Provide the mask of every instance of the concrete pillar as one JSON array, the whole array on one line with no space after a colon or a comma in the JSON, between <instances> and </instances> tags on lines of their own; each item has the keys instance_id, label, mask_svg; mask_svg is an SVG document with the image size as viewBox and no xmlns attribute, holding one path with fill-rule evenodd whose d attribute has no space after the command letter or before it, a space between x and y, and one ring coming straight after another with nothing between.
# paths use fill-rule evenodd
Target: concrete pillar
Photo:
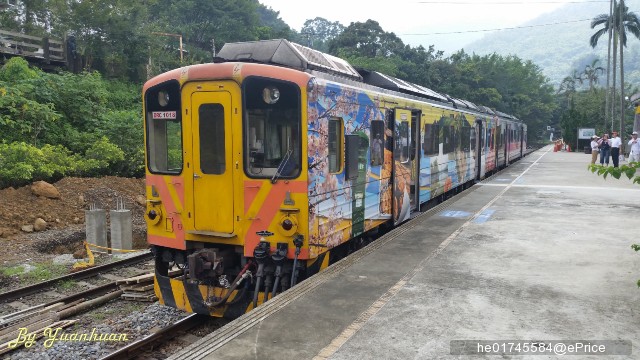
<instances>
[{"instance_id":1,"label":"concrete pillar","mask_svg":"<svg viewBox=\"0 0 640 360\"><path fill-rule=\"evenodd\" d=\"M106 222L106 211L102 209L93 209L89 210L85 210L85 215L86 237L88 243L100 246L107 247L108 245L107 241ZM101 252L107 252L103 249L95 249L96 251Z\"/></svg>"},{"instance_id":2,"label":"concrete pillar","mask_svg":"<svg viewBox=\"0 0 640 360\"><path fill-rule=\"evenodd\" d=\"M111 246L113 249L132 250L132 215L130 210L123 209L121 210L110 210L110 222Z\"/></svg>"}]
</instances>

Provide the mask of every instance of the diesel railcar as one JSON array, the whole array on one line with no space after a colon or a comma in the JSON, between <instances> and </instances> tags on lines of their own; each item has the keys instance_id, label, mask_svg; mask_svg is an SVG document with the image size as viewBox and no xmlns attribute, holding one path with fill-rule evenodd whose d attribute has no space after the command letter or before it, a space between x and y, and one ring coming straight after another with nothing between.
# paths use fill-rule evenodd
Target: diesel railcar
<instances>
[{"instance_id":1,"label":"diesel railcar","mask_svg":"<svg viewBox=\"0 0 640 360\"><path fill-rule=\"evenodd\" d=\"M155 290L161 303L191 312L235 318L327 267L334 258L358 246L379 230L399 225L427 204L469 185L521 157L526 146L527 126L512 116L374 71L357 70L342 59L284 40L224 44L215 63L189 66L164 73L148 81L143 88L146 161L146 181L148 240L154 252L156 265ZM171 269L182 269L181 276L171 277Z\"/></svg>"}]
</instances>

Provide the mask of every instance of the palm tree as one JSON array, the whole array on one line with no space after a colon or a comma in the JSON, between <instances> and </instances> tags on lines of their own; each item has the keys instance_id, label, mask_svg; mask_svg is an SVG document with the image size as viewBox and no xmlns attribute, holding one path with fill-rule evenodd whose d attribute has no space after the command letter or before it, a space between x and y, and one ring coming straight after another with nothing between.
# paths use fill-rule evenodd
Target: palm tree
<instances>
[{"instance_id":1,"label":"palm tree","mask_svg":"<svg viewBox=\"0 0 640 360\"><path fill-rule=\"evenodd\" d=\"M586 66L582 74L589 83L589 87L590 91L593 91L595 85L598 81L599 77L599 73L604 73L605 69L600 66L596 66L600 59L594 59L591 64Z\"/></svg>"},{"instance_id":2,"label":"palm tree","mask_svg":"<svg viewBox=\"0 0 640 360\"><path fill-rule=\"evenodd\" d=\"M574 69L572 75L571 75L575 81L575 82L581 86L583 85L585 79L587 78L583 77L583 73L578 73L578 71Z\"/></svg>"},{"instance_id":3,"label":"palm tree","mask_svg":"<svg viewBox=\"0 0 640 360\"><path fill-rule=\"evenodd\" d=\"M574 76L568 76L563 79L558 89L557 94L563 94L566 99L567 103L567 109L570 105L576 90L576 80Z\"/></svg>"},{"instance_id":4,"label":"palm tree","mask_svg":"<svg viewBox=\"0 0 640 360\"><path fill-rule=\"evenodd\" d=\"M618 3L615 3L613 14L611 15L614 21L613 28L617 29L622 29L621 35L622 45L626 47L627 39L627 31L631 32L636 38L640 39L640 18L634 13L629 11L623 0ZM593 34L590 39L590 44L594 49L597 45L598 41L604 34L609 32L611 23L610 22L610 15L606 14L601 14L592 19L591 28L593 29L598 26L604 26ZM624 19L620 25L620 18Z\"/></svg>"},{"instance_id":5,"label":"palm tree","mask_svg":"<svg viewBox=\"0 0 640 360\"><path fill-rule=\"evenodd\" d=\"M612 0L610 14L601 14L597 16L591 21L591 29L601 26L603 26L590 37L590 44L594 49L597 45L598 41L605 33L609 33L610 43L613 38L613 52L614 56L613 61L613 88L615 89L616 58L618 42L620 45L620 51L621 91L621 134L623 134L624 128L624 106L623 102L624 96L624 83L623 48L626 47L627 39L627 32L633 34L636 38L640 39L640 20L636 14L629 11L623 0L616 2L616 0ZM612 104L615 99L615 90L614 92ZM612 114L615 106L612 105Z\"/></svg>"}]
</instances>

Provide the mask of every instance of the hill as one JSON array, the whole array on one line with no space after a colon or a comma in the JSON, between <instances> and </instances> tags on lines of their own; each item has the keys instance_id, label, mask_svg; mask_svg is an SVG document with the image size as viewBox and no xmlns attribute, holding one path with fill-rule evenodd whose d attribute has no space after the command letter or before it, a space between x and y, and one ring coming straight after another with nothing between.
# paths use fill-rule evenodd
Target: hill
<instances>
[{"instance_id":1,"label":"hill","mask_svg":"<svg viewBox=\"0 0 640 360\"><path fill-rule=\"evenodd\" d=\"M475 53L481 55L496 53L503 55L516 55L522 59L531 60L542 68L545 75L549 77L552 83L557 86L563 78L571 74L574 69L580 72L596 58L600 59L600 66L606 66L607 60L607 38L601 38L596 48L592 49L589 44L589 38L596 30L590 28L590 22L595 16L609 12L608 2L596 2L598 3L568 4L522 25L520 29L504 30L489 34L477 41L465 46L464 50L469 53ZM630 36L624 53L625 75L625 82L636 86L640 86L640 40ZM627 0L627 5L630 11L640 15L640 0ZM606 74L601 80L606 82Z\"/></svg>"}]
</instances>

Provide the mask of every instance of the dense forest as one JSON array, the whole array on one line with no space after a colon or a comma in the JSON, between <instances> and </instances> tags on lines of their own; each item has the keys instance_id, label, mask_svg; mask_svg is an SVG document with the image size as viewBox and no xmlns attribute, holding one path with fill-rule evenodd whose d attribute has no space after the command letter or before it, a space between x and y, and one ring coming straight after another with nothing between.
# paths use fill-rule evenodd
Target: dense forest
<instances>
[{"instance_id":1,"label":"dense forest","mask_svg":"<svg viewBox=\"0 0 640 360\"><path fill-rule=\"evenodd\" d=\"M147 78L176 67L210 61L225 42L283 38L344 58L354 66L378 71L514 115L528 124L531 144L548 137L547 125L560 127L562 120L571 127L590 116L598 118L599 100L589 103L597 93L587 88L584 101L596 113L582 114L580 89L574 86L570 92L554 89L537 64L513 56L468 54L462 50L448 57L433 47L410 47L393 33L385 31L376 21L354 22L347 26L322 18L308 19L300 31L293 30L279 18L278 12L261 4L256 0L150 0L140 1L106 0L24 0L0 13L0 28L31 35L65 39L71 36L75 38L77 59L83 71L74 75L68 72L46 73L31 67L21 58L1 59L0 80L0 181L0 187L15 186L39 179L52 180L68 175L91 176L105 175L140 176L144 175L142 139L141 86ZM177 38L168 34L181 35L183 43L181 50ZM580 113L569 117L571 111Z\"/></svg>"}]
</instances>

